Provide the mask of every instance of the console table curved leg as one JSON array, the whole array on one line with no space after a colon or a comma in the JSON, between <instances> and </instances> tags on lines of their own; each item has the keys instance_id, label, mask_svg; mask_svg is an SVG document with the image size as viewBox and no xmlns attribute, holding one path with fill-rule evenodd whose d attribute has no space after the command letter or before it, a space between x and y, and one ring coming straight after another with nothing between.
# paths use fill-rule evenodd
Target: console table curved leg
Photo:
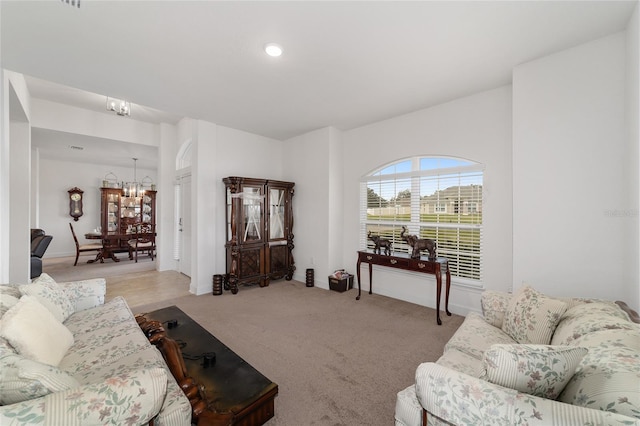
<instances>
[{"instance_id":1,"label":"console table curved leg","mask_svg":"<svg viewBox=\"0 0 640 426\"><path fill-rule=\"evenodd\" d=\"M360 270L361 261L362 260L358 259L356 269L358 285L358 294L356 298L356 300L360 300L361 295L361 291Z\"/></svg>"},{"instance_id":2,"label":"console table curved leg","mask_svg":"<svg viewBox=\"0 0 640 426\"><path fill-rule=\"evenodd\" d=\"M447 261L446 266L446 285L445 306L445 310L447 315L450 316L452 315L448 308L449 300L449 296L451 281L451 276L448 263Z\"/></svg>"},{"instance_id":3,"label":"console table curved leg","mask_svg":"<svg viewBox=\"0 0 640 426\"><path fill-rule=\"evenodd\" d=\"M440 303L442 288L442 279L440 267L435 268L436 286L436 294L437 292L436 301L437 323L439 325L443 324L442 323L440 316Z\"/></svg>"}]
</instances>

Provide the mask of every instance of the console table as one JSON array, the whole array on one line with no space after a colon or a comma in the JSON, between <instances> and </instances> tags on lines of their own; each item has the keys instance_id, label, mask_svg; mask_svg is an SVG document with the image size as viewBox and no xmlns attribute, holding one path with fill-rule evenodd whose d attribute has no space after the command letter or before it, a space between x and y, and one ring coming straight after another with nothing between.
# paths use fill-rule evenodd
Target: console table
<instances>
[{"instance_id":1,"label":"console table","mask_svg":"<svg viewBox=\"0 0 640 426\"><path fill-rule=\"evenodd\" d=\"M452 316L448 309L450 285L451 279L448 260L440 257L434 260L430 260L422 258L416 259L409 258L409 255L390 255L392 256L378 254L368 251L358 251L357 269L358 293L356 300L360 300L361 294L361 288L360 267L361 263L368 263L370 289L368 294L372 294L372 265L377 265L435 275L436 281L436 301L437 323L439 325L443 324L440 317L440 302L442 290L442 269L444 266L446 277L445 311L448 316Z\"/></svg>"}]
</instances>

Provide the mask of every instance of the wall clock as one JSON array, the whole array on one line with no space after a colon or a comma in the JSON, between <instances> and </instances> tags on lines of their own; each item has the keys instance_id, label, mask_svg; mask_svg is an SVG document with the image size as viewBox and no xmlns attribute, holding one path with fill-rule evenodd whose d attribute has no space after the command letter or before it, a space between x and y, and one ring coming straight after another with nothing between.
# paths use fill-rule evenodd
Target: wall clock
<instances>
[{"instance_id":1,"label":"wall clock","mask_svg":"<svg viewBox=\"0 0 640 426\"><path fill-rule=\"evenodd\" d=\"M77 219L83 215L83 191L76 186L68 191L69 195L69 215L73 218L74 222L79 220Z\"/></svg>"}]
</instances>

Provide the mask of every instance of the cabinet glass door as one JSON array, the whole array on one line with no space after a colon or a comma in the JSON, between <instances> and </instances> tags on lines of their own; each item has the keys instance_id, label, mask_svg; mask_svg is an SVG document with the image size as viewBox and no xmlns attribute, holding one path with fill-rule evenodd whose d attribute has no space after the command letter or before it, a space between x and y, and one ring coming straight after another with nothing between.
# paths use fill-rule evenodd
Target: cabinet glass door
<instances>
[{"instance_id":1,"label":"cabinet glass door","mask_svg":"<svg viewBox=\"0 0 640 426\"><path fill-rule=\"evenodd\" d=\"M107 232L115 232L118 230L120 214L120 196L119 192L114 191L107 194Z\"/></svg>"},{"instance_id":2,"label":"cabinet glass door","mask_svg":"<svg viewBox=\"0 0 640 426\"><path fill-rule=\"evenodd\" d=\"M284 202L285 194L285 190L281 188L270 188L269 191L269 235L269 239L271 240L284 238L285 234L285 207Z\"/></svg>"},{"instance_id":3,"label":"cabinet glass door","mask_svg":"<svg viewBox=\"0 0 640 426\"><path fill-rule=\"evenodd\" d=\"M136 218L140 217L140 199L135 197L122 197L121 216L123 218Z\"/></svg>"},{"instance_id":4,"label":"cabinet glass door","mask_svg":"<svg viewBox=\"0 0 640 426\"><path fill-rule=\"evenodd\" d=\"M263 227L262 224L262 205L263 199L261 189L257 187L244 186L242 194L243 218L242 241L258 241L262 239L261 231Z\"/></svg>"},{"instance_id":5,"label":"cabinet glass door","mask_svg":"<svg viewBox=\"0 0 640 426\"><path fill-rule=\"evenodd\" d=\"M144 194L142 197L142 222L145 223L152 223L152 214L154 206L152 204L152 198L149 194Z\"/></svg>"}]
</instances>

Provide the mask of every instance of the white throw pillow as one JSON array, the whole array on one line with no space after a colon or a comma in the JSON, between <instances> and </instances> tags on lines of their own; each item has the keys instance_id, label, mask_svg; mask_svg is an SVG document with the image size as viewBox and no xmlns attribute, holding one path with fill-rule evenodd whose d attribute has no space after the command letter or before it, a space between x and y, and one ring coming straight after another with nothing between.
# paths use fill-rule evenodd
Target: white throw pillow
<instances>
[{"instance_id":1,"label":"white throw pillow","mask_svg":"<svg viewBox=\"0 0 640 426\"><path fill-rule=\"evenodd\" d=\"M5 314L0 322L0 336L6 339L16 350L20 354L26 358L54 366L58 365L69 348L73 345L74 341L72 333L54 317L52 313L34 298L30 296L24 296Z\"/></svg>"},{"instance_id":2,"label":"white throw pillow","mask_svg":"<svg viewBox=\"0 0 640 426\"><path fill-rule=\"evenodd\" d=\"M40 284L45 283L56 283L56 282L51 276L46 273L43 272L42 274L31 281L32 283L36 283Z\"/></svg>"},{"instance_id":3,"label":"white throw pillow","mask_svg":"<svg viewBox=\"0 0 640 426\"><path fill-rule=\"evenodd\" d=\"M503 292L490 290L486 290L481 295L481 306L484 320L493 326L501 329L503 325L504 316L511 299L511 295Z\"/></svg>"},{"instance_id":4,"label":"white throw pillow","mask_svg":"<svg viewBox=\"0 0 640 426\"><path fill-rule=\"evenodd\" d=\"M1 284L0 287L0 294L5 294L10 295L17 298L20 298L21 296L18 285L5 284Z\"/></svg>"},{"instance_id":5,"label":"white throw pillow","mask_svg":"<svg viewBox=\"0 0 640 426\"><path fill-rule=\"evenodd\" d=\"M503 320L502 330L520 344L541 344L548 345L559 322L567 307L566 303L546 296L529 286L524 286L511 299Z\"/></svg>"},{"instance_id":6,"label":"white throw pillow","mask_svg":"<svg viewBox=\"0 0 640 426\"><path fill-rule=\"evenodd\" d=\"M4 357L5 355L16 354L17 354L17 352L13 346L5 339L1 337L0 338L0 358Z\"/></svg>"},{"instance_id":7,"label":"white throw pillow","mask_svg":"<svg viewBox=\"0 0 640 426\"><path fill-rule=\"evenodd\" d=\"M15 297L9 294L0 293L0 318L12 307L19 301L19 297Z\"/></svg>"},{"instance_id":8,"label":"white throw pillow","mask_svg":"<svg viewBox=\"0 0 640 426\"><path fill-rule=\"evenodd\" d=\"M60 323L64 322L70 315L74 313L74 307L63 288L53 281L45 281L37 283L27 284L19 286L20 292L24 295L33 296L53 314Z\"/></svg>"},{"instance_id":9,"label":"white throw pillow","mask_svg":"<svg viewBox=\"0 0 640 426\"><path fill-rule=\"evenodd\" d=\"M27 359L17 354L0 357L0 404L4 405L11 404L40 397L53 392L64 391L81 386L72 376L56 367Z\"/></svg>"},{"instance_id":10,"label":"white throw pillow","mask_svg":"<svg viewBox=\"0 0 640 426\"><path fill-rule=\"evenodd\" d=\"M492 346L484 353L483 360L484 373L481 378L496 384L525 393L549 399L556 399L573 376L580 362L588 352L586 348L571 346L525 345L511 345L497 344Z\"/></svg>"}]
</instances>

